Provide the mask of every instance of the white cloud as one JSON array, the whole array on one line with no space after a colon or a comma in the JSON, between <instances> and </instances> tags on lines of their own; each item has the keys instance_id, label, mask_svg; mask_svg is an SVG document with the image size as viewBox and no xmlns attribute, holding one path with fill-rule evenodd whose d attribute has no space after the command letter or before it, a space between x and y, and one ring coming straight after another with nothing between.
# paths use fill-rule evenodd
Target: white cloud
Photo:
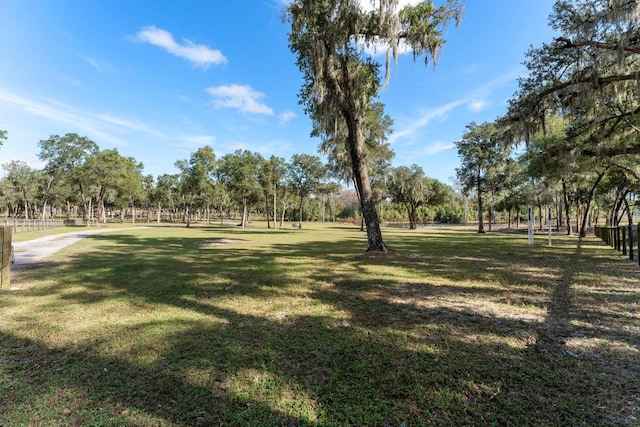
<instances>
[{"instance_id":1,"label":"white cloud","mask_svg":"<svg viewBox=\"0 0 640 427\"><path fill-rule=\"evenodd\" d=\"M110 64L104 61L99 60L95 58L88 57L78 54L77 54L81 59L90 65L97 70L101 72L106 72L114 74L119 74L118 70Z\"/></svg>"},{"instance_id":2,"label":"white cloud","mask_svg":"<svg viewBox=\"0 0 640 427\"><path fill-rule=\"evenodd\" d=\"M98 114L96 117L105 122L116 126L122 130L129 131L146 133L147 134L158 137L165 137L162 133L151 128L147 125L143 123L136 120L132 120L121 118L116 117L106 114Z\"/></svg>"},{"instance_id":3,"label":"white cloud","mask_svg":"<svg viewBox=\"0 0 640 427\"><path fill-rule=\"evenodd\" d=\"M176 42L171 33L153 26L149 26L144 28L136 34L136 40L154 45L162 48L174 55L184 58L197 65L207 67L212 64L223 64L227 63L227 59L219 50L215 50L203 45L197 45L187 39L183 39L183 45Z\"/></svg>"},{"instance_id":4,"label":"white cloud","mask_svg":"<svg viewBox=\"0 0 640 427\"><path fill-rule=\"evenodd\" d=\"M423 113L416 119L412 121L401 130L393 133L389 139L391 143L393 143L401 138L407 137L415 133L420 129L429 124L432 120L437 119L441 120L447 117L448 114L455 108L465 103L463 100L457 100L436 108L430 109Z\"/></svg>"},{"instance_id":5,"label":"white cloud","mask_svg":"<svg viewBox=\"0 0 640 427\"><path fill-rule=\"evenodd\" d=\"M459 99L438 107L429 109L422 113L416 118L411 120L398 130L391 135L389 139L391 143L411 136L417 133L435 119L440 120L445 120L453 109L465 104L472 112L479 112L488 108L490 103L485 99L490 97L493 91L505 85L513 82L517 78L520 68L501 75L464 95Z\"/></svg>"},{"instance_id":6,"label":"white cloud","mask_svg":"<svg viewBox=\"0 0 640 427\"><path fill-rule=\"evenodd\" d=\"M9 104L18 109L31 115L50 120L54 122L69 125L74 129L100 136L105 136L104 133L97 129L96 124L85 115L76 111L71 107L54 100L49 100L45 102L34 101L0 88L0 103ZM112 143L117 144L123 144L118 138L109 138Z\"/></svg>"},{"instance_id":7,"label":"white cloud","mask_svg":"<svg viewBox=\"0 0 640 427\"><path fill-rule=\"evenodd\" d=\"M162 133L138 121L118 118L105 114L95 114L90 112L82 111L53 99L45 99L41 101L32 100L0 88L0 107L4 104L33 116L67 126L75 132L86 135L100 143L104 142L114 145L127 145L126 141L119 138L116 134L129 134L133 132L145 133L157 137L164 137Z\"/></svg>"},{"instance_id":8,"label":"white cloud","mask_svg":"<svg viewBox=\"0 0 640 427\"><path fill-rule=\"evenodd\" d=\"M279 115L279 121L284 124L287 123L292 120L296 117L296 114L295 113L290 111L287 111L280 114Z\"/></svg>"},{"instance_id":9,"label":"white cloud","mask_svg":"<svg viewBox=\"0 0 640 427\"><path fill-rule=\"evenodd\" d=\"M223 86L212 87L205 89L209 94L214 97L213 104L218 107L231 108L237 109L243 112L273 116L275 115L274 111L260 100L265 97L265 94L254 90L251 86L241 85L221 85Z\"/></svg>"},{"instance_id":10,"label":"white cloud","mask_svg":"<svg viewBox=\"0 0 640 427\"><path fill-rule=\"evenodd\" d=\"M438 141L426 146L423 152L426 155L432 155L436 154L440 152L449 150L455 147L455 144L451 142Z\"/></svg>"},{"instance_id":11,"label":"white cloud","mask_svg":"<svg viewBox=\"0 0 640 427\"><path fill-rule=\"evenodd\" d=\"M473 112L479 112L487 108L489 103L485 100L479 99L475 99L471 101L470 101L468 105L468 108Z\"/></svg>"}]
</instances>

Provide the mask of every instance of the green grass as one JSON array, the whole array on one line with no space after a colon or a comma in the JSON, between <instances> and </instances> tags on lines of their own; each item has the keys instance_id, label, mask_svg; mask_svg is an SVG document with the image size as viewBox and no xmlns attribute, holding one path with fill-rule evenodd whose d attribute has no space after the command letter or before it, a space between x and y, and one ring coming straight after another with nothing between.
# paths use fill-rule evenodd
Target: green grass
<instances>
[{"instance_id":1,"label":"green grass","mask_svg":"<svg viewBox=\"0 0 640 427\"><path fill-rule=\"evenodd\" d=\"M95 235L61 251L48 265L13 272L12 290L0 293L0 425L204 426L209 425L265 426L294 425L342 426L499 425L638 425L640 414L640 268L593 238L581 240L554 235L554 247L547 247L544 235L530 248L525 235L493 233L481 236L466 228L432 228L418 231L385 230L385 240L395 251L387 256L362 255L366 237L354 227L311 227L301 230L232 229L216 227L130 229Z\"/></svg>"}]
</instances>

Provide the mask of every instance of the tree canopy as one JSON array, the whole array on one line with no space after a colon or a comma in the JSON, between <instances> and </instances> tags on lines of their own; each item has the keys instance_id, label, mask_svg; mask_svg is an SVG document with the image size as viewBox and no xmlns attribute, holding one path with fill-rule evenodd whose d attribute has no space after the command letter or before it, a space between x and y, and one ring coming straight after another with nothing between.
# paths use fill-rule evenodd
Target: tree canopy
<instances>
[{"instance_id":1,"label":"tree canopy","mask_svg":"<svg viewBox=\"0 0 640 427\"><path fill-rule=\"evenodd\" d=\"M409 229L417 229L417 211L421 206L436 205L445 202L451 191L443 184L437 180L425 176L424 172L422 168L414 164L411 167L401 166L392 170L389 188L389 193L394 202L398 203L405 207L409 220Z\"/></svg>"},{"instance_id":2,"label":"tree canopy","mask_svg":"<svg viewBox=\"0 0 640 427\"><path fill-rule=\"evenodd\" d=\"M529 74L519 80L519 90L511 101L506 115L497 122L510 133L513 141L526 140L529 149L528 170L552 188L555 180L560 182L568 223L571 204L583 206L581 222L578 227L581 236L585 235L591 207L601 182L614 171L621 170L637 183L640 177L633 165L637 165L640 152L640 61L640 31L638 24L640 9L637 1L617 0L558 0L555 4L549 22L559 35L550 42L529 50L525 61ZM564 124L561 132L554 130L559 120Z\"/></svg>"}]
</instances>

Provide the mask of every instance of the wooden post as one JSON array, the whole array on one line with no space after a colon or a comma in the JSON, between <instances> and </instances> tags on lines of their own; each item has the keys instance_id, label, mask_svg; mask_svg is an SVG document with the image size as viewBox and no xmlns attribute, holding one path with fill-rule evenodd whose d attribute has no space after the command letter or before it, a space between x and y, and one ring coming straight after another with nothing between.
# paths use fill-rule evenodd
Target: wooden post
<instances>
[{"instance_id":1,"label":"wooden post","mask_svg":"<svg viewBox=\"0 0 640 427\"><path fill-rule=\"evenodd\" d=\"M622 249L622 253L624 255L622 256L627 255L627 248L626 227L620 227L622 234L621 241Z\"/></svg>"},{"instance_id":2,"label":"wooden post","mask_svg":"<svg viewBox=\"0 0 640 427\"><path fill-rule=\"evenodd\" d=\"M614 229L613 227L609 227L608 229L609 235L609 244L611 248L615 248L615 240Z\"/></svg>"},{"instance_id":3,"label":"wooden post","mask_svg":"<svg viewBox=\"0 0 640 427\"><path fill-rule=\"evenodd\" d=\"M4 226L0 228L0 263L1 267L0 276L0 289L9 289L10 287L11 252L12 242L12 227Z\"/></svg>"}]
</instances>

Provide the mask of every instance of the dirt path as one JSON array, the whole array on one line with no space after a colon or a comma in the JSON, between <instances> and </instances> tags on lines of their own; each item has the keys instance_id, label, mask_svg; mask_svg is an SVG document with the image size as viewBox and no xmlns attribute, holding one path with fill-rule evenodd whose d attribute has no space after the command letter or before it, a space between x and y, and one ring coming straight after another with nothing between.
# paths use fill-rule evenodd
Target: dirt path
<instances>
[{"instance_id":1,"label":"dirt path","mask_svg":"<svg viewBox=\"0 0 640 427\"><path fill-rule=\"evenodd\" d=\"M117 231L145 228L147 227L137 227L133 228L103 229L91 229L47 236L32 240L13 243L15 261L12 266L12 270L17 270L27 266L41 262L53 255L60 250L77 242L82 239L95 234Z\"/></svg>"}]
</instances>

